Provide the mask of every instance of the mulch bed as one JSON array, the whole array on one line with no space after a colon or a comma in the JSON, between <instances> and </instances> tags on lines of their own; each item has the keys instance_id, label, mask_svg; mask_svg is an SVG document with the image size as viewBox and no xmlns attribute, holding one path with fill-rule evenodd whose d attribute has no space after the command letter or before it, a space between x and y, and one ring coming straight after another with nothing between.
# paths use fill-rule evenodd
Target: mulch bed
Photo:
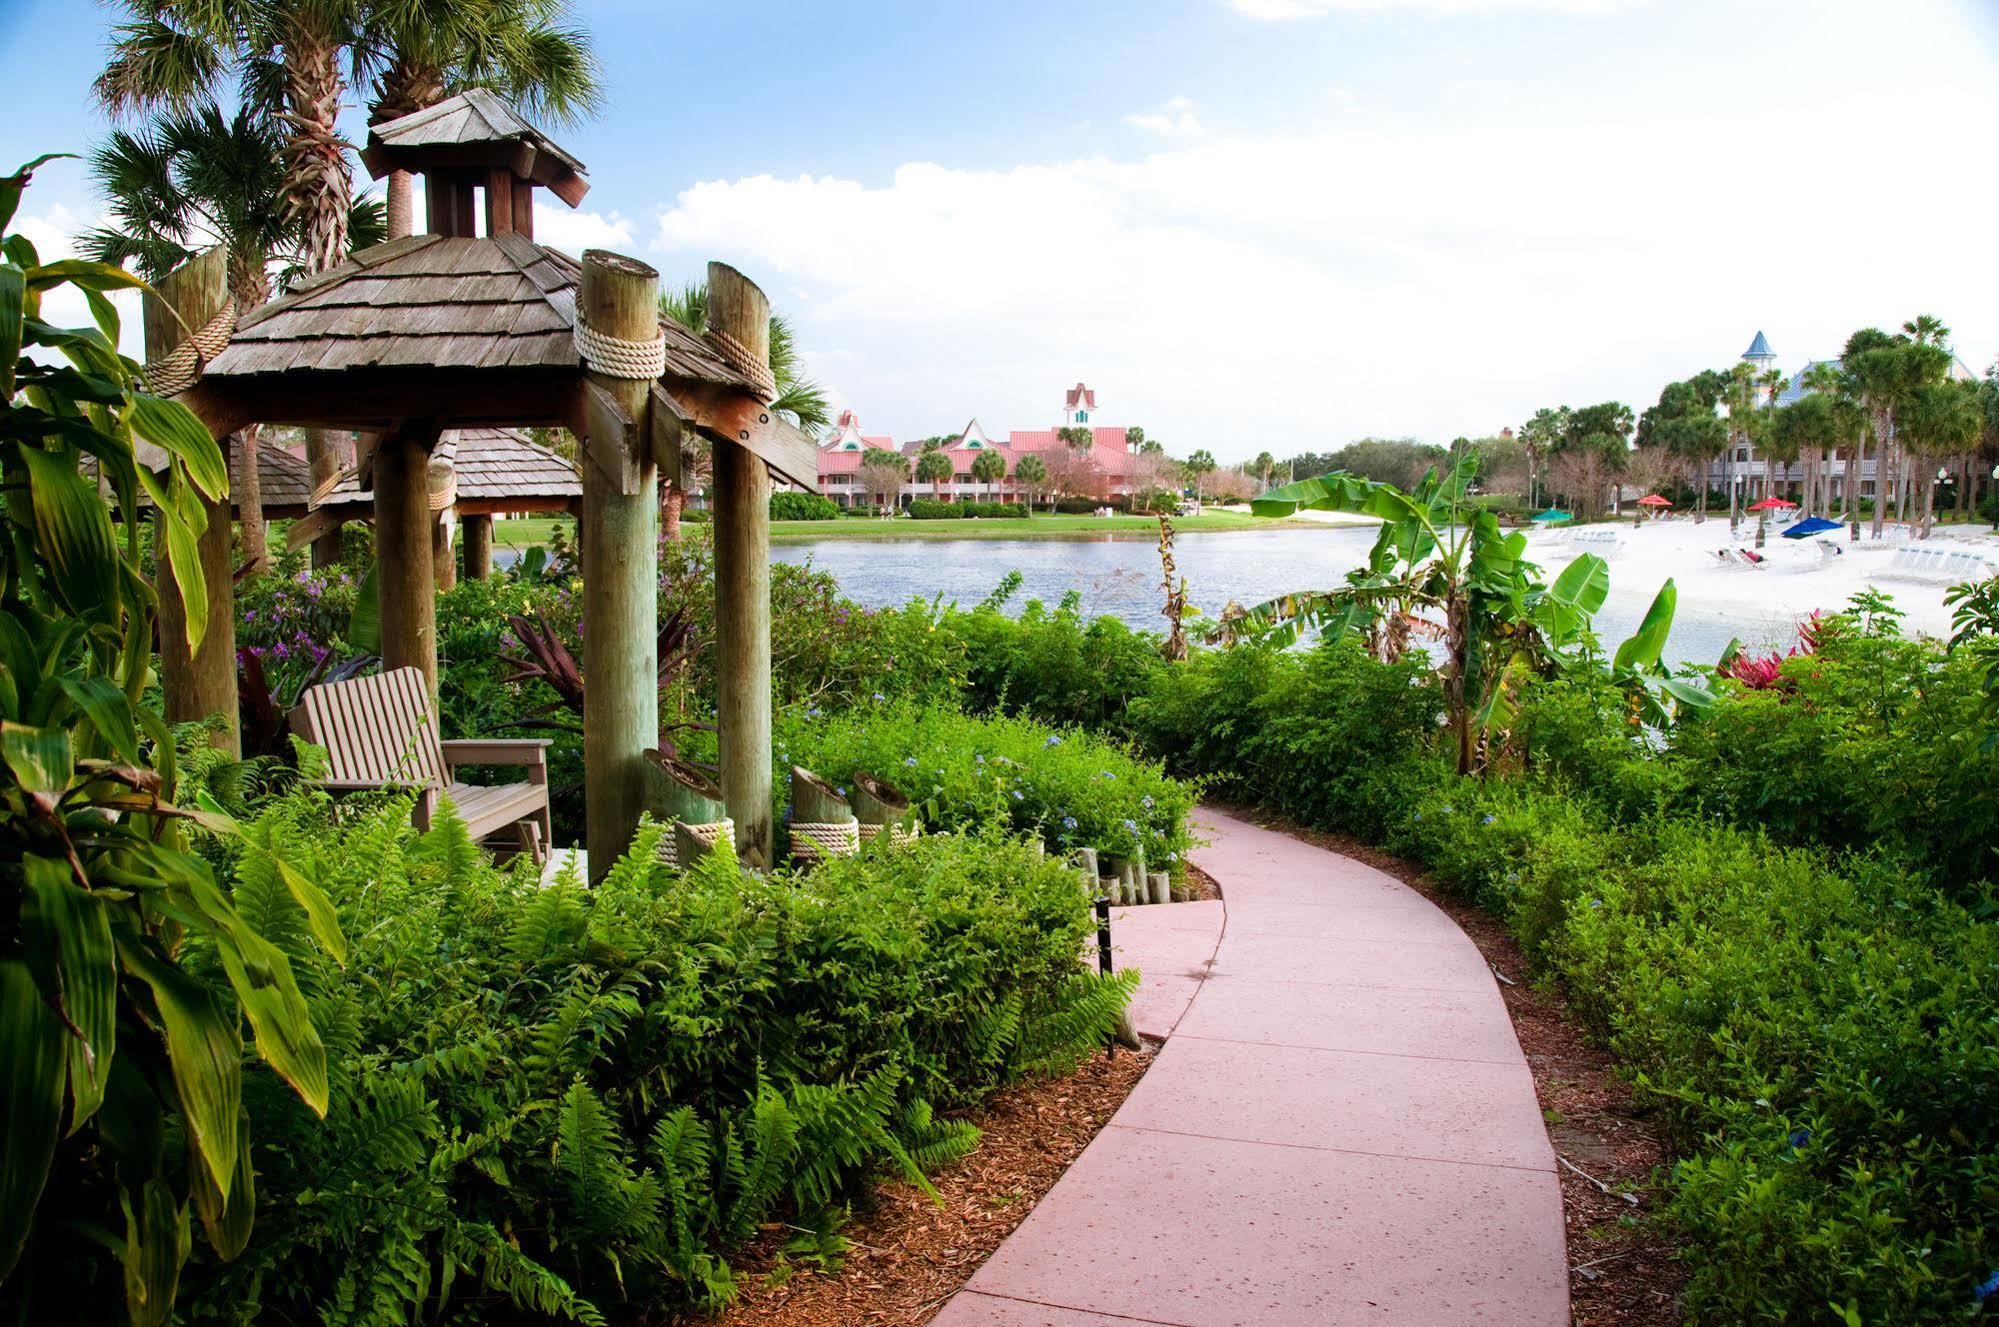
<instances>
[{"instance_id":1,"label":"mulch bed","mask_svg":"<svg viewBox=\"0 0 1999 1327\"><path fill-rule=\"evenodd\" d=\"M780 1251L792 1231L772 1226L735 1261L742 1296L719 1320L721 1327L913 1327L927 1323L1025 1217L1121 1105L1151 1061L1156 1045L1142 1051L1093 1056L1069 1077L1024 1082L999 1091L969 1115L984 1133L978 1149L960 1163L932 1178L942 1205L905 1183L887 1183L843 1231L849 1243L843 1266L827 1274L786 1262Z\"/></svg>"},{"instance_id":2,"label":"mulch bed","mask_svg":"<svg viewBox=\"0 0 1999 1327\"><path fill-rule=\"evenodd\" d=\"M1685 1278L1666 1231L1643 1218L1651 1209L1649 1182L1672 1159L1664 1141L1617 1072L1615 1062L1568 1016L1561 992L1548 985L1529 983L1524 955L1503 924L1489 913L1446 892L1418 868L1354 839L1307 829L1259 810L1224 807L1233 815L1346 855L1391 875L1434 902L1465 931L1494 970L1535 1082L1552 1144L1565 1165L1558 1165L1571 1267L1571 1314L1575 1327L1679 1327L1678 1295Z\"/></svg>"},{"instance_id":3,"label":"mulch bed","mask_svg":"<svg viewBox=\"0 0 1999 1327\"><path fill-rule=\"evenodd\" d=\"M1176 901L1208 901L1222 899L1222 893L1216 881L1206 872L1190 862L1185 868L1183 885L1176 888ZM1184 898L1179 895L1181 890L1185 891Z\"/></svg>"}]
</instances>

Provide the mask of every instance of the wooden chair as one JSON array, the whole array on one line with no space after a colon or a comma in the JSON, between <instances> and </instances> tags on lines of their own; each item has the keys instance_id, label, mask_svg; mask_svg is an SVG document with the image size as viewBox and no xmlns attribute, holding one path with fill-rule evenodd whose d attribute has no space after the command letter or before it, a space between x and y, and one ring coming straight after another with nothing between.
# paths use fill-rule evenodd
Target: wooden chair
<instances>
[{"instance_id":1,"label":"wooden chair","mask_svg":"<svg viewBox=\"0 0 1999 1327\"><path fill-rule=\"evenodd\" d=\"M539 739L441 740L423 673L414 667L310 687L291 714L293 731L328 751L329 768L319 786L335 792L399 787L420 789L413 819L419 828L427 828L440 803L449 801L475 841L513 825L521 847L538 863L545 863L552 834L548 793L547 742ZM525 766L527 782L496 785L466 784L455 779L456 768L469 765Z\"/></svg>"}]
</instances>

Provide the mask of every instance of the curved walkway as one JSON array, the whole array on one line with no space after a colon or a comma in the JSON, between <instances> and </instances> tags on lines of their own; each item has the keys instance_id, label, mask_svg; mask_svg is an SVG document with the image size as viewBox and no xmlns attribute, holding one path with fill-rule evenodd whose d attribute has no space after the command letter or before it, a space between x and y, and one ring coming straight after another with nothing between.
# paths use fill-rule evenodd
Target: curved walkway
<instances>
[{"instance_id":1,"label":"curved walkway","mask_svg":"<svg viewBox=\"0 0 1999 1327\"><path fill-rule=\"evenodd\" d=\"M1123 1107L1025 1221L933 1321L940 1327L1236 1327L1248 1324L1497 1324L1552 1327L1569 1322L1561 1193L1534 1086L1497 987L1479 952L1444 913L1395 879L1353 860L1206 809L1200 827L1213 844L1195 857L1221 884L1227 902L1130 909L1112 928L1148 972L1134 1016L1141 1030L1169 1040Z\"/></svg>"}]
</instances>

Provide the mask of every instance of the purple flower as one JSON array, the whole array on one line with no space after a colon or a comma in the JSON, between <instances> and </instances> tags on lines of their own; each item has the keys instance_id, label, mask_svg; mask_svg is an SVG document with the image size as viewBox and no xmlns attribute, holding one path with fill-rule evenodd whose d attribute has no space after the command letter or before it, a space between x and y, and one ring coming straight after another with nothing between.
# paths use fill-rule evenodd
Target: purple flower
<instances>
[{"instance_id":1,"label":"purple flower","mask_svg":"<svg viewBox=\"0 0 1999 1327\"><path fill-rule=\"evenodd\" d=\"M1052 748L1060 745L1062 740L1060 736L1052 734L1045 740L1044 748Z\"/></svg>"},{"instance_id":2,"label":"purple flower","mask_svg":"<svg viewBox=\"0 0 1999 1327\"><path fill-rule=\"evenodd\" d=\"M1790 1146L1795 1150L1801 1149L1813 1138L1810 1129L1799 1128L1792 1131L1789 1135Z\"/></svg>"},{"instance_id":3,"label":"purple flower","mask_svg":"<svg viewBox=\"0 0 1999 1327\"><path fill-rule=\"evenodd\" d=\"M1077 822L1073 816L1064 816L1062 823L1064 828L1071 831L1075 830L1077 826Z\"/></svg>"},{"instance_id":4,"label":"purple flower","mask_svg":"<svg viewBox=\"0 0 1999 1327\"><path fill-rule=\"evenodd\" d=\"M908 757L903 761L903 765L908 768L915 768L919 761L914 757Z\"/></svg>"}]
</instances>

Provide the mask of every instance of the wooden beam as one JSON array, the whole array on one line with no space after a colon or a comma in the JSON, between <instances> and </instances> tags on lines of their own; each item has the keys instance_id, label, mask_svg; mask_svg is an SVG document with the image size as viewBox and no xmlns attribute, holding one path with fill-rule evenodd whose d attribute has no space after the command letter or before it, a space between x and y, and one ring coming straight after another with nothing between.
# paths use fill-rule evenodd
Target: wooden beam
<instances>
[{"instance_id":1,"label":"wooden beam","mask_svg":"<svg viewBox=\"0 0 1999 1327\"><path fill-rule=\"evenodd\" d=\"M490 577L492 568L493 521L491 514L466 514L461 517L461 535L464 551L465 575L468 580L484 580Z\"/></svg>"},{"instance_id":2,"label":"wooden beam","mask_svg":"<svg viewBox=\"0 0 1999 1327\"><path fill-rule=\"evenodd\" d=\"M405 418L437 418L455 428L490 426L560 426L581 433L585 427L580 402L581 375L573 369L510 370L502 377L489 371L398 367L206 378L177 397L200 417L213 436L221 437L251 422L383 433Z\"/></svg>"},{"instance_id":3,"label":"wooden beam","mask_svg":"<svg viewBox=\"0 0 1999 1327\"><path fill-rule=\"evenodd\" d=\"M734 419L733 438L704 427L715 438L713 472L719 742L721 785L736 834L739 855L750 864L767 867L773 863L770 590L768 505L771 485L765 463L746 445L751 412L769 416L768 407L753 401L755 409ZM753 355L768 359L769 303L760 290L731 266L709 263L710 326L734 338ZM741 397L717 407L745 411Z\"/></svg>"},{"instance_id":4,"label":"wooden beam","mask_svg":"<svg viewBox=\"0 0 1999 1327\"><path fill-rule=\"evenodd\" d=\"M288 529L286 539L287 552L295 551L329 533L338 531L343 522L343 517L337 514L340 509L322 508L313 511L301 518L294 521Z\"/></svg>"},{"instance_id":5,"label":"wooden beam","mask_svg":"<svg viewBox=\"0 0 1999 1327\"><path fill-rule=\"evenodd\" d=\"M534 184L525 178L517 178L513 185L511 199L513 218L512 225L514 233L530 240L534 238L533 201Z\"/></svg>"},{"instance_id":6,"label":"wooden beam","mask_svg":"<svg viewBox=\"0 0 1999 1327\"><path fill-rule=\"evenodd\" d=\"M384 670L408 666L422 669L432 696L436 693L437 662L431 526L436 522L428 503L428 455L441 430L433 421L413 421L386 434L377 445L374 462L374 483L380 629Z\"/></svg>"},{"instance_id":7,"label":"wooden beam","mask_svg":"<svg viewBox=\"0 0 1999 1327\"><path fill-rule=\"evenodd\" d=\"M649 447L634 445L647 436L649 380L613 377L592 371L584 398L585 431L615 432L624 454L610 469L596 459L610 439L585 437L593 460L582 465L583 669L588 688L583 720L586 845L590 876L599 880L629 847L645 802L644 752L658 745L657 644L657 481ZM584 253L577 302L578 319L600 334L634 342L657 336L658 275L650 266L619 255L593 249Z\"/></svg>"},{"instance_id":8,"label":"wooden beam","mask_svg":"<svg viewBox=\"0 0 1999 1327\"><path fill-rule=\"evenodd\" d=\"M672 397L660 384L654 383L650 389L650 446L661 483L679 488L683 480L683 443L686 421Z\"/></svg>"},{"instance_id":9,"label":"wooden beam","mask_svg":"<svg viewBox=\"0 0 1999 1327\"><path fill-rule=\"evenodd\" d=\"M624 496L633 496L642 491L641 465L643 459L635 421L626 403L596 381L590 381L584 387L586 426L582 448L594 468Z\"/></svg>"},{"instance_id":10,"label":"wooden beam","mask_svg":"<svg viewBox=\"0 0 1999 1327\"><path fill-rule=\"evenodd\" d=\"M489 238L514 232L514 209L512 200L513 174L504 168L490 168L485 175L485 200L486 232Z\"/></svg>"},{"instance_id":11,"label":"wooden beam","mask_svg":"<svg viewBox=\"0 0 1999 1327\"><path fill-rule=\"evenodd\" d=\"M210 739L234 758L241 757L237 699L233 596L231 504L227 492L218 498L201 500L207 523L198 543L201 578L207 603L207 628L194 649L188 646L185 600L169 559L160 556L156 571L161 679L165 717L171 723L198 721L220 713L228 720ZM211 320L229 301L225 252L219 247L190 261L155 284L141 299L144 341L148 360L169 356L195 330ZM165 550L165 514L155 512L155 549Z\"/></svg>"},{"instance_id":12,"label":"wooden beam","mask_svg":"<svg viewBox=\"0 0 1999 1327\"><path fill-rule=\"evenodd\" d=\"M685 424L716 443L731 443L757 454L782 480L809 489L817 489L817 442L745 389L676 383L660 392L672 400Z\"/></svg>"}]
</instances>

